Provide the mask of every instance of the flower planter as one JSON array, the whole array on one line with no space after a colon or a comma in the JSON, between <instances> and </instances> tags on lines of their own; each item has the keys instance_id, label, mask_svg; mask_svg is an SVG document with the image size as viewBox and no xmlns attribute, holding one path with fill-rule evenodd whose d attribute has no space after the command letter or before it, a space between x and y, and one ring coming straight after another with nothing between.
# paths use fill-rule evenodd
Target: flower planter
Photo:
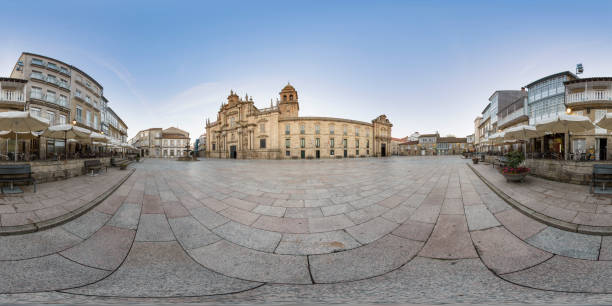
<instances>
[{"instance_id":1,"label":"flower planter","mask_svg":"<svg viewBox=\"0 0 612 306\"><path fill-rule=\"evenodd\" d=\"M478 164L479 160L478 158L472 158L473 164Z\"/></svg>"},{"instance_id":2,"label":"flower planter","mask_svg":"<svg viewBox=\"0 0 612 306\"><path fill-rule=\"evenodd\" d=\"M509 182L516 182L520 181L523 182L526 175L527 176L529 172L530 171L525 171L527 172L515 173L506 173L502 172L502 174L506 179Z\"/></svg>"}]
</instances>

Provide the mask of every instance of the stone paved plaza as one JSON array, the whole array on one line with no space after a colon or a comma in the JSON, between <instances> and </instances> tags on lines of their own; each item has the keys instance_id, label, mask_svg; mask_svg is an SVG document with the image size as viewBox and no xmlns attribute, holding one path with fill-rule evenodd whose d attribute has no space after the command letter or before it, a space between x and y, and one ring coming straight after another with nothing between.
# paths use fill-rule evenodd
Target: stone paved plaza
<instances>
[{"instance_id":1,"label":"stone paved plaza","mask_svg":"<svg viewBox=\"0 0 612 306\"><path fill-rule=\"evenodd\" d=\"M394 302L399 303L612 303L612 240L610 236L589 235L567 231L545 225L517 211L495 193L458 157L400 157L384 159L367 159L288 161L206 160L191 162L149 159L134 165L135 171L112 195L86 214L65 224L35 233L0 237L0 302L124 303L129 302L289 303L351 302L356 303Z\"/></svg>"}]
</instances>

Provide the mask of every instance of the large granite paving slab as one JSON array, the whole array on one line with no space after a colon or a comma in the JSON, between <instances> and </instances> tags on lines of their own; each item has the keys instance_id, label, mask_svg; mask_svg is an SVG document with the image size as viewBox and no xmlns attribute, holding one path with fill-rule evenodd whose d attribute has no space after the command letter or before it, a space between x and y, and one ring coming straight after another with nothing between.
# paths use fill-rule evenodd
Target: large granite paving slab
<instances>
[{"instance_id":1,"label":"large granite paving slab","mask_svg":"<svg viewBox=\"0 0 612 306\"><path fill-rule=\"evenodd\" d=\"M272 253L281 239L282 235L280 233L263 230L244 225L237 222L231 221L212 230L212 231L222 238L239 245L261 251Z\"/></svg>"},{"instance_id":2,"label":"large granite paving slab","mask_svg":"<svg viewBox=\"0 0 612 306\"><path fill-rule=\"evenodd\" d=\"M85 214L63 225L62 224L62 228L80 237L81 238L85 239L101 228L111 217L110 215L96 211L97 210L91 210Z\"/></svg>"},{"instance_id":3,"label":"large granite paving slab","mask_svg":"<svg viewBox=\"0 0 612 306\"><path fill-rule=\"evenodd\" d=\"M176 238L185 249L191 249L203 246L216 242L221 238L216 235L204 226L193 217L189 216L190 217L172 218L168 220L172 230Z\"/></svg>"},{"instance_id":4,"label":"large granite paving slab","mask_svg":"<svg viewBox=\"0 0 612 306\"><path fill-rule=\"evenodd\" d=\"M69 248L81 242L83 240L75 235L66 231L60 227L56 227L48 230L21 235L0 236L0 260L18 260L43 256L58 252Z\"/></svg>"},{"instance_id":5,"label":"large granite paving slab","mask_svg":"<svg viewBox=\"0 0 612 306\"><path fill-rule=\"evenodd\" d=\"M130 229L134 230L137 228L140 216L141 206L138 204L124 203L113 216L108 223L108 225Z\"/></svg>"},{"instance_id":6,"label":"large granite paving slab","mask_svg":"<svg viewBox=\"0 0 612 306\"><path fill-rule=\"evenodd\" d=\"M547 228L527 239L526 242L540 249L556 254L574 258L593 260L597 260L599 255L601 240L601 236L596 236L577 233L564 231L553 227L547 227Z\"/></svg>"},{"instance_id":7,"label":"large granite paving slab","mask_svg":"<svg viewBox=\"0 0 612 306\"><path fill-rule=\"evenodd\" d=\"M545 262L529 269L508 274L502 275L502 278L521 285L546 290L550 290L568 292L611 293L612 275L612 261L601 261L581 260L557 255Z\"/></svg>"},{"instance_id":8,"label":"large granite paving slab","mask_svg":"<svg viewBox=\"0 0 612 306\"><path fill-rule=\"evenodd\" d=\"M7 293L42 291L57 290L85 285L100 280L106 276L111 272L92 268L74 262L56 254L46 256L18 261L0 261L0 294Z\"/></svg>"},{"instance_id":9,"label":"large granite paving slab","mask_svg":"<svg viewBox=\"0 0 612 306\"><path fill-rule=\"evenodd\" d=\"M321 255L313 255L309 257L310 268L315 283L333 283L363 279L383 274L398 268L406 263L418 253L422 246L422 242L413 241L392 235L388 235L370 244L347 251Z\"/></svg>"},{"instance_id":10,"label":"large granite paving slab","mask_svg":"<svg viewBox=\"0 0 612 306\"><path fill-rule=\"evenodd\" d=\"M237 245L224 240L221 240L213 244L192 250L189 250L189 254L200 264L212 270L227 276L248 280L260 282L295 284L312 284L308 269L308 262L306 256L282 255L274 254L258 251Z\"/></svg>"},{"instance_id":11,"label":"large granite paving slab","mask_svg":"<svg viewBox=\"0 0 612 306\"><path fill-rule=\"evenodd\" d=\"M464 215L440 215L437 223L429 239L426 243L419 255L425 257L445 259L476 258L477 254L473 246L471 238L468 232L468 227Z\"/></svg>"},{"instance_id":12,"label":"large granite paving slab","mask_svg":"<svg viewBox=\"0 0 612 306\"><path fill-rule=\"evenodd\" d=\"M205 226L210 229L212 229L225 223L230 221L228 218L220 214L209 208L205 207L202 207L190 210L191 215Z\"/></svg>"},{"instance_id":13,"label":"large granite paving slab","mask_svg":"<svg viewBox=\"0 0 612 306\"><path fill-rule=\"evenodd\" d=\"M501 274L513 272L525 269L533 266L549 259L553 254L543 251L524 242L509 232L504 228L500 227L496 227L485 230L473 232L471 234L474 243L483 262L497 274Z\"/></svg>"},{"instance_id":14,"label":"large granite paving slab","mask_svg":"<svg viewBox=\"0 0 612 306\"><path fill-rule=\"evenodd\" d=\"M415 221L409 220L401 225L393 231L393 234L404 238L419 241L425 242L429 237L435 225L431 223L426 223Z\"/></svg>"},{"instance_id":15,"label":"large granite paving slab","mask_svg":"<svg viewBox=\"0 0 612 306\"><path fill-rule=\"evenodd\" d=\"M386 235L396 228L398 224L387 220L381 217L378 217L371 220L361 224L351 227L347 228L346 231L360 243L363 244L367 244L372 242Z\"/></svg>"},{"instance_id":16,"label":"large granite paving slab","mask_svg":"<svg viewBox=\"0 0 612 306\"><path fill-rule=\"evenodd\" d=\"M136 235L136 241L167 241L176 240L171 230L165 215L163 214L142 214Z\"/></svg>"},{"instance_id":17,"label":"large granite paving slab","mask_svg":"<svg viewBox=\"0 0 612 306\"><path fill-rule=\"evenodd\" d=\"M495 216L504 226L504 227L517 236L521 239L524 240L532 236L546 228L547 226L525 215L518 211L513 209L510 209L496 214Z\"/></svg>"},{"instance_id":18,"label":"large granite paving slab","mask_svg":"<svg viewBox=\"0 0 612 306\"><path fill-rule=\"evenodd\" d=\"M140 297L168 297L197 296L219 294L224 294L246 290L261 285L258 283L246 281L224 276L206 269L195 262L189 257L176 241L168 242L135 242L125 262L115 273L101 281L85 287L67 290L67 292L82 294L103 296Z\"/></svg>"},{"instance_id":19,"label":"large granite paving slab","mask_svg":"<svg viewBox=\"0 0 612 306\"><path fill-rule=\"evenodd\" d=\"M612 261L612 236L606 236L602 237L602 243L600 253L599 260L608 260Z\"/></svg>"},{"instance_id":20,"label":"large granite paving slab","mask_svg":"<svg viewBox=\"0 0 612 306\"><path fill-rule=\"evenodd\" d=\"M278 254L299 255L304 255L323 254L347 250L361 246L361 244L343 230L329 232L306 234L284 234L278 246L274 252Z\"/></svg>"},{"instance_id":21,"label":"large granite paving slab","mask_svg":"<svg viewBox=\"0 0 612 306\"><path fill-rule=\"evenodd\" d=\"M107 270L114 270L121 264L131 247L135 234L134 230L125 229L111 226L105 226L99 230L87 240L71 248L61 252L61 255L84 265Z\"/></svg>"},{"instance_id":22,"label":"large granite paving slab","mask_svg":"<svg viewBox=\"0 0 612 306\"><path fill-rule=\"evenodd\" d=\"M473 205L471 206L465 206L465 214L467 221L469 230L472 231L481 230L501 225L498 221L488 209L485 205Z\"/></svg>"}]
</instances>

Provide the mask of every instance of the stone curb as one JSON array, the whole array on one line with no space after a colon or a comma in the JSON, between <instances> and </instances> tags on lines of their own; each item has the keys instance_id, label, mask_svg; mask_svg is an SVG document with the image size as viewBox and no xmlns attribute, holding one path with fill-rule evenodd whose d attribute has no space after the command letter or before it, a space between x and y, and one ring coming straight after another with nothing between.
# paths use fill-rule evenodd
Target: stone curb
<instances>
[{"instance_id":1,"label":"stone curb","mask_svg":"<svg viewBox=\"0 0 612 306\"><path fill-rule=\"evenodd\" d=\"M74 219L84 214L102 202L124 183L135 171L136 169L132 168L127 175L117 182L116 184L93 200L77 209L60 216L50 219L30 224L15 226L0 227L0 236L17 235L31 233L61 225Z\"/></svg>"},{"instance_id":2,"label":"stone curb","mask_svg":"<svg viewBox=\"0 0 612 306\"><path fill-rule=\"evenodd\" d=\"M499 189L485 178L472 166L466 163L471 170L495 193L507 203L520 212L529 217L547 225L567 231L580 233L589 235L608 236L612 236L612 227L608 226L592 226L573 223L564 221L542 214L531 209L512 198Z\"/></svg>"}]
</instances>

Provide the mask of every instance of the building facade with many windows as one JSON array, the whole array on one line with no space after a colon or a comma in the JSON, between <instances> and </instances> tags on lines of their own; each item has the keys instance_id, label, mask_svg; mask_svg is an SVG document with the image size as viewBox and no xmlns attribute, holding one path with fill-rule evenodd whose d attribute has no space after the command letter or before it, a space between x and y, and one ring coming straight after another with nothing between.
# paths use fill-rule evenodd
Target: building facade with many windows
<instances>
[{"instance_id":1,"label":"building facade with many windows","mask_svg":"<svg viewBox=\"0 0 612 306\"><path fill-rule=\"evenodd\" d=\"M19 57L12 70L9 78L0 78L0 111L28 111L32 114L49 120L50 125L73 124L99 133L103 132L116 139L125 141L125 135L127 135L127 125L111 110L113 116L119 123L119 133L113 133L104 129L104 115L107 111L108 100L103 96L103 86L86 73L74 66L53 58L33 53L24 52ZM33 140L34 146L30 153L39 153L41 157L48 153L65 152L64 139L51 140L42 138Z\"/></svg>"},{"instance_id":2,"label":"building facade with many windows","mask_svg":"<svg viewBox=\"0 0 612 306\"><path fill-rule=\"evenodd\" d=\"M302 159L380 156L389 156L391 148L391 124L384 114L369 122L325 117L299 117L298 92L289 84L281 90L279 100L268 108L260 109L254 106L253 98L247 96L243 99L232 91L227 99L227 103L223 103L214 122L206 121L206 153L208 157L225 158L258 159Z\"/></svg>"},{"instance_id":3,"label":"building facade with many windows","mask_svg":"<svg viewBox=\"0 0 612 306\"><path fill-rule=\"evenodd\" d=\"M101 132L101 112L103 112L103 87L94 79L78 68L56 59L36 54L23 52L20 56L11 73L11 78L18 78L28 80L25 91L26 95L26 110L49 120L51 125L56 125L72 123L78 126L97 132Z\"/></svg>"},{"instance_id":4,"label":"building facade with many windows","mask_svg":"<svg viewBox=\"0 0 612 306\"><path fill-rule=\"evenodd\" d=\"M165 129L159 128L152 128L140 131L128 142L138 149L142 157L167 158L173 158L187 155L188 154L190 142L189 133L183 130L173 127Z\"/></svg>"}]
</instances>

